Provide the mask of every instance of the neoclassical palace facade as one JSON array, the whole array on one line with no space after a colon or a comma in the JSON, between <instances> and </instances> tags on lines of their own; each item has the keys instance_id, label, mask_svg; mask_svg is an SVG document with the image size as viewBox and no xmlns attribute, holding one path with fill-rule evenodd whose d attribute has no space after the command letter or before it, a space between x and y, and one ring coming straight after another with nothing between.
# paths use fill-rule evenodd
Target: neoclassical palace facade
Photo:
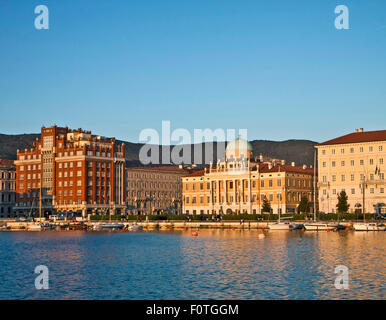
<instances>
[{"instance_id":1,"label":"neoclassical palace facade","mask_svg":"<svg viewBox=\"0 0 386 320\"><path fill-rule=\"evenodd\" d=\"M252 160L252 147L246 140L239 138L228 144L225 154L225 159L218 161L216 165L211 164L209 167L182 177L183 191L183 212L189 214L223 214L240 213L261 214L264 197L270 202L273 213L294 213L302 197L307 196L312 211L314 194L314 169L306 166L295 166L295 162L287 166L284 161L275 160L265 161L261 155L259 160Z\"/></svg>"}]
</instances>

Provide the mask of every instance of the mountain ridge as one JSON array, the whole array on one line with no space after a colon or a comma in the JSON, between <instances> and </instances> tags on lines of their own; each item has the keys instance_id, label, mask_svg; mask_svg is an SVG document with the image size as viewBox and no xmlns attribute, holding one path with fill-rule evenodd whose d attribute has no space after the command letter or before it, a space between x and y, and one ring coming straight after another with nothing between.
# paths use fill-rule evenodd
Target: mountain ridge
<instances>
[{"instance_id":1,"label":"mountain ridge","mask_svg":"<svg viewBox=\"0 0 386 320\"><path fill-rule=\"evenodd\" d=\"M298 165L313 165L314 146L318 143L310 140L300 139L290 139L282 141L260 140L253 140L249 141L253 148L253 153L255 157L261 154L265 157L283 159L288 163L294 162ZM40 134L30 133L31 134L26 133L24 134L16 134L14 135L0 134L0 159L16 160L17 149L22 150L30 148L35 140L40 137ZM139 151L144 144L120 140L115 140L119 143L124 143L126 152L126 160L133 163L139 163L138 159ZM216 141L213 145L215 153L217 155L217 144ZM203 158L205 155L205 145L203 148ZM193 148L193 143L189 146ZM213 159L215 162L217 159Z\"/></svg>"}]
</instances>

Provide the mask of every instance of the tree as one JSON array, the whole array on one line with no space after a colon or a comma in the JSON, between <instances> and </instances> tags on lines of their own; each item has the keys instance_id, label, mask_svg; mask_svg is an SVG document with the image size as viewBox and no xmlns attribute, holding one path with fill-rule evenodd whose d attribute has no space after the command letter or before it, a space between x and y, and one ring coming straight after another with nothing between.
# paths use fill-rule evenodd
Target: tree
<instances>
[{"instance_id":1,"label":"tree","mask_svg":"<svg viewBox=\"0 0 386 320\"><path fill-rule=\"evenodd\" d=\"M263 200L262 211L262 212L266 212L270 213L271 211L271 207L270 203L267 198L266 195Z\"/></svg>"},{"instance_id":2,"label":"tree","mask_svg":"<svg viewBox=\"0 0 386 320\"><path fill-rule=\"evenodd\" d=\"M343 189L338 195L338 202L336 206L337 208L337 212L340 213L345 213L348 211L349 207L349 205L347 201L348 199L348 197L345 191Z\"/></svg>"},{"instance_id":3,"label":"tree","mask_svg":"<svg viewBox=\"0 0 386 320\"><path fill-rule=\"evenodd\" d=\"M303 195L297 209L298 209L298 213L307 213L309 212L310 204L308 200L307 196Z\"/></svg>"}]
</instances>

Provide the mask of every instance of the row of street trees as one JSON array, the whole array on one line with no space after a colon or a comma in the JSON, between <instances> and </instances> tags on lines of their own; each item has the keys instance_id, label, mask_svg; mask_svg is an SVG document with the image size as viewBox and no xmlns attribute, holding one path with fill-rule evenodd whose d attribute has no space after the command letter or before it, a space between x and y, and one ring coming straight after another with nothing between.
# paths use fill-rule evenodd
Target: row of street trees
<instances>
[{"instance_id":1,"label":"row of street trees","mask_svg":"<svg viewBox=\"0 0 386 320\"><path fill-rule=\"evenodd\" d=\"M343 189L338 195L337 211L339 213L347 213L349 208L349 205L347 201L348 197L345 191ZM310 208L310 202L309 202L307 197L303 196L301 199L297 208L297 212L300 213L308 213ZM271 212L271 206L270 201L266 198L268 197L264 197L262 207L262 211L265 212Z\"/></svg>"}]
</instances>

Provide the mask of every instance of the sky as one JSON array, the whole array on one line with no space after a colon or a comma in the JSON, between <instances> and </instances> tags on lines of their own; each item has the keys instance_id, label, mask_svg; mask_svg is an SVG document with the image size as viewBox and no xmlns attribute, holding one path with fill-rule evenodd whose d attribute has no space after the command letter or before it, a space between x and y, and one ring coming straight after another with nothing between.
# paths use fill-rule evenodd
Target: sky
<instances>
[{"instance_id":1,"label":"sky","mask_svg":"<svg viewBox=\"0 0 386 320\"><path fill-rule=\"evenodd\" d=\"M368 130L385 130L386 109L386 0L315 0L311 1L207 0L184 1L180 0L64 0L60 1L0 0L0 133L7 134L33 133L40 132L40 126L60 125L91 130L96 134L137 142L142 129L153 128L161 132L161 120L170 120L172 129L184 128L193 133L193 129L248 129L248 140L263 139L270 140L307 139L319 142L352 132L357 128ZM33 11L37 5L46 5L49 10L49 30L37 30L33 22L37 16ZM336 30L334 23L336 16L334 10L337 5L346 5L349 10L349 30Z\"/></svg>"}]
</instances>

